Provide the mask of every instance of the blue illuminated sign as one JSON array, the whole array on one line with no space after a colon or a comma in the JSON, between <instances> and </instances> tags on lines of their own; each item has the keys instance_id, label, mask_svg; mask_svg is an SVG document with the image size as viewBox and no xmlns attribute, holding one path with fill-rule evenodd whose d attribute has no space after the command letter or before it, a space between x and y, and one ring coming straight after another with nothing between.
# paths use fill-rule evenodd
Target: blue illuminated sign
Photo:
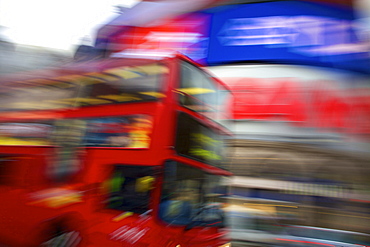
<instances>
[{"instance_id":1,"label":"blue illuminated sign","mask_svg":"<svg viewBox=\"0 0 370 247\"><path fill-rule=\"evenodd\" d=\"M360 39L361 35L357 29L353 13L350 9L338 8L328 5L298 1L277 1L272 2L227 6L220 7L209 10L212 14L207 65L215 65L229 63L251 61L304 64L333 67L369 73L370 63L368 45Z\"/></svg>"}]
</instances>

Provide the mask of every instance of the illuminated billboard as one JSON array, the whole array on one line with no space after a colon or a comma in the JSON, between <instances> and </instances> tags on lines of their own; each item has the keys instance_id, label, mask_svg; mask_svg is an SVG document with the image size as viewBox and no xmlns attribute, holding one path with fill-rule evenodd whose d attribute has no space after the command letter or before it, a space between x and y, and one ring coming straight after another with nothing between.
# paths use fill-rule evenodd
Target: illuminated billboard
<instances>
[{"instance_id":1,"label":"illuminated billboard","mask_svg":"<svg viewBox=\"0 0 370 247\"><path fill-rule=\"evenodd\" d=\"M210 24L210 15L203 13L192 13L177 17L177 18L167 20L163 23L159 25L147 27L137 27L133 26L126 29L110 39L117 51L126 54L141 54L145 56L154 55L167 54L170 52L179 52L189 57L198 63L205 64L208 52L208 44L209 36L208 31Z\"/></svg>"},{"instance_id":2,"label":"illuminated billboard","mask_svg":"<svg viewBox=\"0 0 370 247\"><path fill-rule=\"evenodd\" d=\"M154 22L141 25L130 25L118 27L118 32L106 37L109 41L114 52L129 54L141 54L145 56L173 52L181 52L193 60L205 66L212 66L225 64L249 62L308 65L330 67L365 73L369 73L370 61L369 45L364 38L366 30L361 29L356 20L353 9L333 4L317 3L302 1L273 1L265 2L244 4L226 5L169 18L162 17ZM109 27L114 27L108 24L99 31L98 39ZM135 22L136 15L133 15L131 22Z\"/></svg>"},{"instance_id":3,"label":"illuminated billboard","mask_svg":"<svg viewBox=\"0 0 370 247\"><path fill-rule=\"evenodd\" d=\"M360 39L361 35L356 27L353 10L335 6L301 1L276 1L270 2L219 7L208 11L212 13L209 48L207 60L208 65L215 65L249 61L314 65L340 68L369 73L368 69L370 65L368 45Z\"/></svg>"}]
</instances>

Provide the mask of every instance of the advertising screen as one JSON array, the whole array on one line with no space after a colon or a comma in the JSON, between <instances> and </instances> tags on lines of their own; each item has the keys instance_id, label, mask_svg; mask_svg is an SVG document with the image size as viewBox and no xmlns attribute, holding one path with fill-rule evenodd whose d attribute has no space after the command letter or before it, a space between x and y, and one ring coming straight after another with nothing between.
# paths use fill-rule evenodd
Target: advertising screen
<instances>
[{"instance_id":1,"label":"advertising screen","mask_svg":"<svg viewBox=\"0 0 370 247\"><path fill-rule=\"evenodd\" d=\"M212 14L209 48L207 63L212 65L249 61L298 64L303 64L333 67L369 73L367 72L370 64L368 46L361 39L361 31L357 28L353 10L335 6L301 1L275 1L270 2L218 7L210 10Z\"/></svg>"},{"instance_id":2,"label":"advertising screen","mask_svg":"<svg viewBox=\"0 0 370 247\"><path fill-rule=\"evenodd\" d=\"M148 27L131 27L125 30L114 38L113 42L117 50L122 52L125 54L141 54L145 56L165 54L173 52L179 52L189 57L196 62L204 64L207 55L208 41L209 37L208 32L209 27L210 15L205 13L191 13L168 20L162 24Z\"/></svg>"}]
</instances>

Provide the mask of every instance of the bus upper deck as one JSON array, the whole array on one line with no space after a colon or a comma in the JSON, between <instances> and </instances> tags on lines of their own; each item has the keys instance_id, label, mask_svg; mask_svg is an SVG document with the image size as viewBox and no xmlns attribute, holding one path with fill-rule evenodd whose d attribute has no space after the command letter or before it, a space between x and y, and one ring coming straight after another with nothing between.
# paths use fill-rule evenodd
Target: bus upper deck
<instances>
[{"instance_id":1,"label":"bus upper deck","mask_svg":"<svg viewBox=\"0 0 370 247\"><path fill-rule=\"evenodd\" d=\"M63 143L89 147L150 148L156 153L164 147L174 145L174 127L178 118L181 122L186 121L185 112L196 119L196 121L188 120L187 124L204 131L210 126L217 131L208 131L210 135L215 135L215 139L221 136L210 132L225 132L223 126L218 124L223 120L227 119L226 115L229 92L221 83L210 77L183 57L178 56L162 59L131 59L113 58L90 62L73 64L59 69L45 71L10 80L3 79L0 83L0 137L1 145L14 145L51 146ZM207 153L198 152L205 158ZM204 136L199 136L195 137L200 141Z\"/></svg>"},{"instance_id":2,"label":"bus upper deck","mask_svg":"<svg viewBox=\"0 0 370 247\"><path fill-rule=\"evenodd\" d=\"M173 92L179 94L178 101L184 106L198 112L211 114L212 119L217 118L216 111L226 113L226 109L222 109L229 93L224 84L214 78L210 79L208 75L184 56L176 55L176 56L151 59L111 58L81 63L72 63L61 68L34 72L0 79L0 89L1 99L0 112L9 111L51 110L74 109L89 106L101 106L99 105L145 102L159 100L169 96ZM168 78L175 75L179 76L176 81Z\"/></svg>"}]
</instances>

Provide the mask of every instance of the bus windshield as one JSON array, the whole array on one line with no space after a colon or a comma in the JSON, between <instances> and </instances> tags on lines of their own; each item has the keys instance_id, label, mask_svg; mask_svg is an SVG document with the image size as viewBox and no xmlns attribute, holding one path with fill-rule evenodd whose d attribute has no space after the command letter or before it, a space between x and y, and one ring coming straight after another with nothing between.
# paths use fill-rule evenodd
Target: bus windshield
<instances>
[{"instance_id":1,"label":"bus windshield","mask_svg":"<svg viewBox=\"0 0 370 247\"><path fill-rule=\"evenodd\" d=\"M83 70L70 70L72 71L59 70L53 71L53 78L44 78L41 76L28 80L16 81L7 84L6 81L0 88L0 111L29 110L48 110L110 104L149 101L161 99L165 96L161 90L163 81L168 69L165 65L153 62L149 64L137 66L124 66L112 68L89 68L90 72Z\"/></svg>"},{"instance_id":2,"label":"bus windshield","mask_svg":"<svg viewBox=\"0 0 370 247\"><path fill-rule=\"evenodd\" d=\"M180 87L176 90L179 94L179 103L183 106L193 111L200 113L225 126L225 120L229 119L228 113L229 101L232 94L222 84L216 83L212 77L199 68L183 60L180 64Z\"/></svg>"},{"instance_id":3,"label":"bus windshield","mask_svg":"<svg viewBox=\"0 0 370 247\"><path fill-rule=\"evenodd\" d=\"M206 172L176 161L167 161L165 165L164 180L162 191L161 201L159 213L162 220L172 225L188 225L197 221L197 225L220 226L223 222L223 215L221 209L219 208L220 196L225 194L225 187L223 187L221 182L222 176L212 175Z\"/></svg>"}]
</instances>

